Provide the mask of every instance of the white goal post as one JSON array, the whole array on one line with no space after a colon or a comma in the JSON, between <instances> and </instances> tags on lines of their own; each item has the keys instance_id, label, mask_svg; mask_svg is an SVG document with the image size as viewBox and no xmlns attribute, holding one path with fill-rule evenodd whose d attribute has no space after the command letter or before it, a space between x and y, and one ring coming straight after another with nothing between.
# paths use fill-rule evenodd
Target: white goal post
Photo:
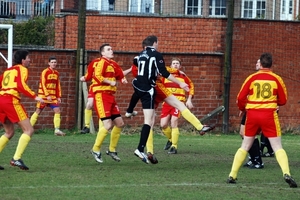
<instances>
[{"instance_id":1,"label":"white goal post","mask_svg":"<svg viewBox=\"0 0 300 200\"><path fill-rule=\"evenodd\" d=\"M8 55L7 58L0 52L0 56L6 61L8 68L12 66L12 62L13 46L13 25L9 24L0 24L0 29L8 29L8 40L7 55Z\"/></svg>"}]
</instances>

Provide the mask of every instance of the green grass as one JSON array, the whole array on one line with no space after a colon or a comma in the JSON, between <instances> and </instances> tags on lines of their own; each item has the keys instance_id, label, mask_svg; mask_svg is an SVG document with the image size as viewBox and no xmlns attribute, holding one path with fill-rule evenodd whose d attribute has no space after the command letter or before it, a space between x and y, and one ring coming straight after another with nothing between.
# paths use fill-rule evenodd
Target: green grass
<instances>
[{"instance_id":1,"label":"green grass","mask_svg":"<svg viewBox=\"0 0 300 200\"><path fill-rule=\"evenodd\" d=\"M67 137L55 137L51 131L43 131L33 137L22 158L29 167L30 171L23 171L15 167L9 166L9 161L14 153L20 133L18 133L0 154L0 164L6 169L0 172L0 200L20 200L51 199L73 200L90 199L112 200L117 199L161 199L166 200L183 199L187 200L192 199L244 199L299 199L300 192L299 188L291 189L283 180L281 171L275 158L264 158L265 168L260 170L244 168L240 168L237 185L226 184L226 180L230 171L233 157L241 142L239 135L223 135L209 134L202 137L194 135L181 135L179 141L178 155L169 155L163 149L167 139L160 135L155 135L154 142L155 153L159 161L158 165L145 164L132 154L139 141L139 135L122 135L119 142L118 152L122 162L116 162L107 155L103 155L104 163L100 164L96 162L89 152L94 142L95 136L91 134L85 135L76 134L69 132ZM283 145L289 156L290 166L293 177L299 182L300 178L299 143L298 135L284 135L283 140ZM102 148L103 153L108 147L109 136L107 137Z\"/></svg>"}]
</instances>

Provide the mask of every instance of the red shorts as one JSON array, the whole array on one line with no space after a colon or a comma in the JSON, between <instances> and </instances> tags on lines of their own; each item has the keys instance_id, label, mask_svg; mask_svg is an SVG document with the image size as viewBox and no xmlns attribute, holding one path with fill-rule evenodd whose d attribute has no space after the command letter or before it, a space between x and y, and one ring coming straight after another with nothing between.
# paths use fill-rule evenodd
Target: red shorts
<instances>
[{"instance_id":1,"label":"red shorts","mask_svg":"<svg viewBox=\"0 0 300 200\"><path fill-rule=\"evenodd\" d=\"M26 119L28 118L28 115L25 109L18 99L12 96L0 96L0 119L2 123L4 123L6 118L8 118L12 123L16 123Z\"/></svg>"},{"instance_id":2,"label":"red shorts","mask_svg":"<svg viewBox=\"0 0 300 200\"><path fill-rule=\"evenodd\" d=\"M155 101L155 109L160 105L158 104L164 101L164 99L165 99L173 94L161 83L157 83L156 87L155 88L156 92Z\"/></svg>"},{"instance_id":3,"label":"red shorts","mask_svg":"<svg viewBox=\"0 0 300 200\"><path fill-rule=\"evenodd\" d=\"M96 111L99 118L108 118L112 116L113 115L120 115L120 112L115 100L115 96L113 94L105 93L95 93L94 100L94 107Z\"/></svg>"},{"instance_id":4,"label":"red shorts","mask_svg":"<svg viewBox=\"0 0 300 200\"><path fill-rule=\"evenodd\" d=\"M180 117L180 111L176 108L175 108L164 102L162 105L162 108L160 117L162 118L166 117L170 115L178 118Z\"/></svg>"},{"instance_id":5,"label":"red shorts","mask_svg":"<svg viewBox=\"0 0 300 200\"><path fill-rule=\"evenodd\" d=\"M88 98L94 98L94 94L91 89L90 91L89 89Z\"/></svg>"},{"instance_id":6,"label":"red shorts","mask_svg":"<svg viewBox=\"0 0 300 200\"><path fill-rule=\"evenodd\" d=\"M245 136L247 136L251 137L256 135L261 130L265 137L277 137L281 136L281 130L277 112L276 110L272 111L273 110L268 110L262 111L264 110L258 110L250 109L248 110L247 111L247 115L245 125Z\"/></svg>"}]
</instances>

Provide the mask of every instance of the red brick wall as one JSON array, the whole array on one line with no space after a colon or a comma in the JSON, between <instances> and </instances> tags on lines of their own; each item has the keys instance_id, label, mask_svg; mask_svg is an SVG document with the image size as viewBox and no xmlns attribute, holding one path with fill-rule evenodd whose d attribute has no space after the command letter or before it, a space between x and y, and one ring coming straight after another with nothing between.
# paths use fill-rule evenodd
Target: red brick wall
<instances>
[{"instance_id":1,"label":"red brick wall","mask_svg":"<svg viewBox=\"0 0 300 200\"><path fill-rule=\"evenodd\" d=\"M154 34L158 36L159 40L159 51L174 53L174 52L187 53L220 52L223 44L224 44L225 26L226 21L222 19L173 18L148 17L118 16L110 16L88 15L86 18L86 49L93 50L98 50L100 45L104 43L110 43L115 50L127 52L140 51L142 47L141 42L148 35ZM77 21L78 19L76 15L67 15L64 17L56 18L55 24L57 25L55 32L56 36L55 47L57 48L76 49L77 43ZM66 29L60 24L65 24L67 28Z\"/></svg>"},{"instance_id":2,"label":"red brick wall","mask_svg":"<svg viewBox=\"0 0 300 200\"><path fill-rule=\"evenodd\" d=\"M235 105L234 98L244 80L254 69L256 60L258 59L262 52L270 52L273 56L273 71L282 77L286 85L288 93L288 101L286 105L280 108L279 116L283 126L287 129L298 128L299 124L300 109L299 106L300 94L298 85L300 73L299 69L300 61L299 52L300 54L300 27L298 22L286 22L282 21L278 22L271 21L243 20L235 20L234 27L233 47L232 56L232 69L231 96L231 107L230 111L232 124L236 124L240 119L236 114L238 112Z\"/></svg>"},{"instance_id":3,"label":"red brick wall","mask_svg":"<svg viewBox=\"0 0 300 200\"><path fill-rule=\"evenodd\" d=\"M62 84L62 98L61 111L62 121L61 128L65 129L73 128L76 121L75 104L76 99L75 96L76 92L75 87L75 74L76 66L75 61L76 61L75 57L76 55L74 51L54 50L56 51L48 50L39 50L29 49L30 52L31 64L29 68L29 75L27 83L33 91L37 92L38 88L40 73L41 75L42 70L48 67L48 58L51 56L55 56L58 62L57 69L59 71ZM41 114L36 125L36 128L53 128L53 117L54 113L50 108L46 108ZM29 116L35 111L36 102L34 100L22 95L22 101L26 109ZM1 69L0 67L1 74L7 66L5 62L1 58L0 63ZM5 50L0 50L6 55Z\"/></svg>"},{"instance_id":4,"label":"red brick wall","mask_svg":"<svg viewBox=\"0 0 300 200\"><path fill-rule=\"evenodd\" d=\"M55 55L57 57L58 63L57 69L60 73L61 84L63 93L62 97L61 112L62 110L61 117L62 117L61 128L66 129L75 128L77 115L75 107L77 109L76 100L76 63L76 52L71 50L70 51L52 50L46 50L30 49L31 64L29 71L29 75L28 84L32 90L37 91L38 87L39 79L40 74L45 67L47 67L48 59L51 55ZM194 82L196 90L193 102L195 107L192 111L200 118L218 106L222 105L221 95L222 85L222 68L220 67L222 64L222 56L198 55L175 55L183 61L183 69L186 73ZM118 104L123 115L125 113L133 91L131 83L133 77L129 73L128 78L129 84L119 84L118 91L116 95ZM46 108L40 116L36 125L36 129L45 128L53 128L53 112L50 108ZM115 52L115 60L121 65L124 70L130 67L133 57L138 53L127 53ZM23 96L22 101L30 116L35 110L36 103L33 100ZM125 119L126 123L132 126L137 126L142 124L143 120L140 104L135 109L141 113L133 120ZM99 55L99 52L92 51L88 53L88 62ZM0 61L1 73L6 67L6 65L3 60ZM166 62L170 63L171 59L174 55L167 55L165 57ZM215 118L210 122L220 124ZM159 117L160 109L158 109L157 122L159 121ZM97 122L95 114L94 116L95 122ZM5 56L5 50L0 51L3 52Z\"/></svg>"}]
</instances>

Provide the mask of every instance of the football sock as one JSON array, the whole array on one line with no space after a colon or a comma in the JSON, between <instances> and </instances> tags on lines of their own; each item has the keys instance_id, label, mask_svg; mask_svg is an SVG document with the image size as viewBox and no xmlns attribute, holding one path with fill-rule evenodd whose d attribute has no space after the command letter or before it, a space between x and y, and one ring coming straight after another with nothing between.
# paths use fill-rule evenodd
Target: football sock
<instances>
[{"instance_id":1,"label":"football sock","mask_svg":"<svg viewBox=\"0 0 300 200\"><path fill-rule=\"evenodd\" d=\"M34 126L36 123L39 115L35 112L34 112L31 117L30 120L31 125Z\"/></svg>"},{"instance_id":2,"label":"football sock","mask_svg":"<svg viewBox=\"0 0 300 200\"><path fill-rule=\"evenodd\" d=\"M101 119L99 119L99 129L104 126L104 125Z\"/></svg>"},{"instance_id":3,"label":"football sock","mask_svg":"<svg viewBox=\"0 0 300 200\"><path fill-rule=\"evenodd\" d=\"M31 137L26 134L23 133L19 139L18 145L16 149L15 155L13 157L14 160L19 160L22 156L22 155L26 148L28 144L31 139Z\"/></svg>"},{"instance_id":4,"label":"football sock","mask_svg":"<svg viewBox=\"0 0 300 200\"><path fill-rule=\"evenodd\" d=\"M290 174L288 159L287 155L284 149L280 149L276 151L275 154L277 161L280 166L281 169L284 175L285 174L291 175Z\"/></svg>"},{"instance_id":5,"label":"football sock","mask_svg":"<svg viewBox=\"0 0 300 200\"><path fill-rule=\"evenodd\" d=\"M147 151L148 152L152 153L153 154L154 154L153 145L153 129L150 129L150 131L146 145Z\"/></svg>"},{"instance_id":6,"label":"football sock","mask_svg":"<svg viewBox=\"0 0 300 200\"><path fill-rule=\"evenodd\" d=\"M264 149L266 146L266 142L265 144L266 137L262 134L261 133L261 138L260 139L261 143L260 150L263 155Z\"/></svg>"},{"instance_id":7,"label":"football sock","mask_svg":"<svg viewBox=\"0 0 300 200\"><path fill-rule=\"evenodd\" d=\"M84 114L85 112L85 120L84 118L85 123L85 127L90 128L90 122L92 118L92 110L90 109L85 109Z\"/></svg>"},{"instance_id":8,"label":"football sock","mask_svg":"<svg viewBox=\"0 0 300 200\"><path fill-rule=\"evenodd\" d=\"M239 148L236 153L234 157L234 158L231 171L229 175L230 176L235 179L236 179L238 171L241 166L247 155L247 151L243 150L245 149Z\"/></svg>"},{"instance_id":9,"label":"football sock","mask_svg":"<svg viewBox=\"0 0 300 200\"><path fill-rule=\"evenodd\" d=\"M3 134L0 138L0 152L2 152L2 151L5 147L9 141L9 139L4 135Z\"/></svg>"},{"instance_id":10,"label":"football sock","mask_svg":"<svg viewBox=\"0 0 300 200\"><path fill-rule=\"evenodd\" d=\"M129 113L133 113L133 111L135 107L139 100L139 96L134 92L132 95L129 105L126 112Z\"/></svg>"},{"instance_id":11,"label":"football sock","mask_svg":"<svg viewBox=\"0 0 300 200\"><path fill-rule=\"evenodd\" d=\"M171 126L166 127L168 128L162 129L162 131L164 134L169 140L170 142L171 140L171 135L172 131L170 127Z\"/></svg>"},{"instance_id":12,"label":"football sock","mask_svg":"<svg viewBox=\"0 0 300 200\"><path fill-rule=\"evenodd\" d=\"M100 128L97 134L97 136L93 147L93 151L96 152L100 152L101 146L106 136L107 136L108 131L104 126Z\"/></svg>"},{"instance_id":13,"label":"football sock","mask_svg":"<svg viewBox=\"0 0 300 200\"><path fill-rule=\"evenodd\" d=\"M139 144L137 149L141 152L144 152L144 148L147 142L151 127L149 126L151 125L145 124L144 124L141 131L140 140Z\"/></svg>"},{"instance_id":14,"label":"football sock","mask_svg":"<svg viewBox=\"0 0 300 200\"><path fill-rule=\"evenodd\" d=\"M177 149L178 142L179 136L179 129L177 128L172 128L172 146L176 148Z\"/></svg>"},{"instance_id":15,"label":"football sock","mask_svg":"<svg viewBox=\"0 0 300 200\"><path fill-rule=\"evenodd\" d=\"M191 113L189 109L186 108L186 109L181 112L182 116L190 123L198 130L200 130L204 127L203 126L200 121L196 118L194 114Z\"/></svg>"},{"instance_id":16,"label":"football sock","mask_svg":"<svg viewBox=\"0 0 300 200\"><path fill-rule=\"evenodd\" d=\"M267 149L268 153L270 153L270 154L274 152L271 146L270 142L268 138L266 138L266 142L265 142Z\"/></svg>"},{"instance_id":17,"label":"football sock","mask_svg":"<svg viewBox=\"0 0 300 200\"><path fill-rule=\"evenodd\" d=\"M255 139L250 149L249 150L249 154L251 158L251 161L255 164L262 164L262 161L260 153L259 142L258 138L255 138Z\"/></svg>"},{"instance_id":18,"label":"football sock","mask_svg":"<svg viewBox=\"0 0 300 200\"><path fill-rule=\"evenodd\" d=\"M61 120L60 115L60 113L56 113L55 112L53 121L54 123L54 127L55 129L59 129L60 127Z\"/></svg>"},{"instance_id":19,"label":"football sock","mask_svg":"<svg viewBox=\"0 0 300 200\"><path fill-rule=\"evenodd\" d=\"M119 140L122 128L121 128L114 126L111 132L110 139L109 151L112 152L116 152L116 148Z\"/></svg>"}]
</instances>

